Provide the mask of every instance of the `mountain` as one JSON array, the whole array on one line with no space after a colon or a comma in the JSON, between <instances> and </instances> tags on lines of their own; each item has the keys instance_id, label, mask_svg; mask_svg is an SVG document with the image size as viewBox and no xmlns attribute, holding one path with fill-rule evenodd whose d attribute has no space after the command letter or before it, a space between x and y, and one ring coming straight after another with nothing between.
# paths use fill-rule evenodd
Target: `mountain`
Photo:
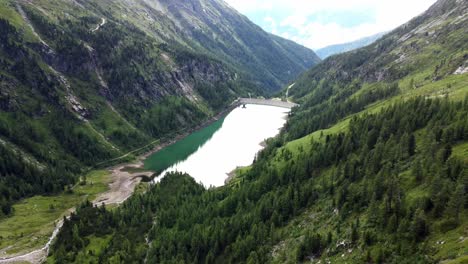
<instances>
[{"instance_id":1,"label":"mountain","mask_svg":"<svg viewBox=\"0 0 468 264\"><path fill-rule=\"evenodd\" d=\"M223 2L215 0L170 1L160 0L117 1L53 0L34 1L24 0L0 0L0 165L0 190L0 218L12 214L12 204L22 198L37 194L58 193L75 184L80 174L92 167L126 160L152 147L157 143L200 124L223 110L237 97L249 94L265 95L277 90L307 68L320 61L314 52L290 41L268 34Z\"/></svg>"},{"instance_id":2,"label":"mountain","mask_svg":"<svg viewBox=\"0 0 468 264\"><path fill-rule=\"evenodd\" d=\"M279 88L302 72L318 62L319 58L310 50L293 42L265 32L259 27L222 1L206 0L190 1L144 0L138 8L139 16L147 15L148 20L157 19L163 15L167 16L174 26L175 33L166 28L162 30L153 30L151 23L140 23L147 31L155 34L162 39L167 39L167 34L178 35L178 37L170 39L180 44L193 47L198 51L212 54L226 62L233 64L245 72L253 73L251 77L256 81L260 82L264 87L274 90ZM182 32L182 38L176 33L177 31Z\"/></svg>"},{"instance_id":3,"label":"mountain","mask_svg":"<svg viewBox=\"0 0 468 264\"><path fill-rule=\"evenodd\" d=\"M331 45L320 49L316 50L316 54L322 59L326 59L328 57L337 54L342 53L363 47L368 45L374 42L386 34L386 32L382 32L374 35L362 38L351 42Z\"/></svg>"},{"instance_id":4,"label":"mountain","mask_svg":"<svg viewBox=\"0 0 468 264\"><path fill-rule=\"evenodd\" d=\"M268 140L265 149L258 154L252 166L238 170L236 177L226 186L207 190L187 175L176 173L168 175L145 193L132 197L120 207L111 211L84 204L65 223L52 250L48 262L99 262L104 263L142 261L154 263L464 263L468 259L466 232L468 225L468 88L467 60L468 56L468 2L459 0L438 0L428 11L396 29L367 47L328 58L299 77L288 92L300 105L291 112L287 124L278 137Z\"/></svg>"},{"instance_id":5,"label":"mountain","mask_svg":"<svg viewBox=\"0 0 468 264\"><path fill-rule=\"evenodd\" d=\"M300 73L309 68L320 60L313 51L295 43L270 34L266 32L222 1L210 0L170 1L166 0L112 1L61 1L64 5L57 5L53 2L37 3L33 5L44 10L51 9L52 12L62 12L71 14L67 19L79 21L82 16L94 16L95 26L103 19L109 22L126 23L136 27L159 42L182 49L201 54L220 60L229 65L240 75L248 75L249 80L264 89L272 91L277 90Z\"/></svg>"},{"instance_id":6,"label":"mountain","mask_svg":"<svg viewBox=\"0 0 468 264\"><path fill-rule=\"evenodd\" d=\"M464 44L467 36L464 30L466 5L463 1L439 1L426 12L387 34L374 43L366 47L328 58L319 65L304 73L297 79L293 88L289 92L297 101L312 105L312 100L319 100L323 102L350 88L350 92L378 89L379 84L398 84L405 94L414 93L421 87L446 78L459 75L466 66L466 48ZM348 99L348 96L339 96L340 100ZM434 93L441 92L435 88Z\"/></svg>"}]
</instances>

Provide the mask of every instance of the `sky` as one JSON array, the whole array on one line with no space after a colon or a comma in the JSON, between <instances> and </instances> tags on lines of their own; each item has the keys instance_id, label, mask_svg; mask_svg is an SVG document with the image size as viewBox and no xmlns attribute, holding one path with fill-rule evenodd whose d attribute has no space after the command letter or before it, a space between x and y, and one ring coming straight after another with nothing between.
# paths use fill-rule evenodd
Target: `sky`
<instances>
[{"instance_id":1,"label":"sky","mask_svg":"<svg viewBox=\"0 0 468 264\"><path fill-rule=\"evenodd\" d=\"M428 9L436 0L225 0L230 5L267 31L294 41L312 49L318 49L329 45L349 42L355 40L382 32L389 31L406 22Z\"/></svg>"}]
</instances>

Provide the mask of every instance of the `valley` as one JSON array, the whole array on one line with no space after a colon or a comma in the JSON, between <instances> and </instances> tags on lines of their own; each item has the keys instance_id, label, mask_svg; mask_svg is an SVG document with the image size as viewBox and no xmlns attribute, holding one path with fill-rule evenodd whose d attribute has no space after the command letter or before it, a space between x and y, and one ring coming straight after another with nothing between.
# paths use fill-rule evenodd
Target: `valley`
<instances>
[{"instance_id":1,"label":"valley","mask_svg":"<svg viewBox=\"0 0 468 264\"><path fill-rule=\"evenodd\" d=\"M224 26L232 37L233 20L245 25L253 36L259 36L277 51L276 58L288 65L273 68L288 68L288 75L273 71L272 67L259 66L271 58L247 52L246 45L253 41L238 34L236 48L226 47L221 50L207 50L192 41L194 32L175 17L161 16L161 12L148 5L142 5L148 15L158 19L164 30L155 28L138 18L143 10L128 6L128 2L44 1L20 1L0 0L1 39L0 64L0 91L1 95L0 132L2 156L0 215L2 257L44 245L53 228L53 222L60 218L64 212L86 200L119 204L130 195L141 178L127 179L137 175L120 170L116 164L126 163L160 145L177 135L213 118L235 98L248 92L255 95L263 95L268 87L277 87L319 60L314 53L289 41L276 39L255 27L232 10L216 4L209 9L221 10L233 19ZM110 174L98 179L86 173L112 166ZM239 50L249 53L249 59L256 58L254 63L232 59ZM118 10L122 8L131 10L124 18ZM212 45L220 45L219 37L211 40ZM307 59L297 59L297 54L304 55ZM32 206L34 214L28 214Z\"/></svg>"},{"instance_id":2,"label":"valley","mask_svg":"<svg viewBox=\"0 0 468 264\"><path fill-rule=\"evenodd\" d=\"M235 121L228 121L227 128L222 129L223 138L209 144L228 150L223 154L218 150L212 150L210 155L217 157L223 155L229 158L232 167L221 166L219 170L214 170L211 177L218 184L208 181L201 181L207 186L220 186L224 182L228 172L238 166L250 165L255 153L259 150L261 141L276 134L285 120L285 114L289 108L280 108L272 106L256 106L248 102L268 104L260 99L241 99L240 102L247 102L246 109L240 107L244 104L237 101L232 106L218 114L217 117L196 127L164 141L158 140L150 152L145 153L129 163L118 164L102 170L94 170L83 176L77 184L68 191L57 196L39 196L26 199L14 207L15 215L5 220L0 220L0 236L7 239L3 240L0 258L0 263L13 263L24 261L35 263L43 261L47 255L50 245L62 226L62 218L75 211L75 206L87 200L98 206L105 204L107 208L112 208L122 203L133 194L134 190L141 191L149 187L147 181L156 175L158 182L167 171L183 171L178 164L200 151L200 150L223 125L226 117L231 120L233 115L237 116L244 111L243 117L236 117ZM239 131L235 129L239 129L248 134L258 130L256 136L249 140L246 136L241 136L243 142L240 147L234 148L222 144L226 137L233 138L233 143L238 142ZM187 167L189 173L213 164L196 161L192 163L193 168ZM116 159L100 164L99 166L124 160L128 157L129 153L136 153L146 148L138 148ZM276 121L270 124L264 119L266 115L277 116ZM237 157L242 157L243 161L232 159L235 149ZM258 132L259 125L264 128ZM243 149L247 147L253 147L253 149ZM12 222L16 227L12 230ZM194 143L194 147L189 146Z\"/></svg>"},{"instance_id":3,"label":"valley","mask_svg":"<svg viewBox=\"0 0 468 264\"><path fill-rule=\"evenodd\" d=\"M426 11L386 33L342 46L332 46L328 52L341 52L321 60L310 48L267 32L223 0L99 0L0 0L0 263L402 263L466 263L468 256L468 2L460 0L436 0ZM276 29L295 26L296 30L281 35L314 33L305 20L295 15L280 23ZM323 19L357 18L351 11L344 16L319 16Z\"/></svg>"}]
</instances>

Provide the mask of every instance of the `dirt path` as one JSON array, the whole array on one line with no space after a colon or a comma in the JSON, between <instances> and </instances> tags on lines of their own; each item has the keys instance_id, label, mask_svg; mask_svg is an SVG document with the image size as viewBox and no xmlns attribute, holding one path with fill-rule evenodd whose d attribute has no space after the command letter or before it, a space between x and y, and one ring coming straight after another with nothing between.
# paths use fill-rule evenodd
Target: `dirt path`
<instances>
[{"instance_id":1,"label":"dirt path","mask_svg":"<svg viewBox=\"0 0 468 264\"><path fill-rule=\"evenodd\" d=\"M60 230L63 224L63 219L60 219L57 223L55 228L52 233L47 243L41 248L22 255L7 257L0 259L0 263L19 263L26 262L35 264L36 263L41 263L45 261L49 253L50 246ZM74 211L76 209L72 208L67 211L68 214Z\"/></svg>"},{"instance_id":2,"label":"dirt path","mask_svg":"<svg viewBox=\"0 0 468 264\"><path fill-rule=\"evenodd\" d=\"M107 21L105 18L101 18L102 22L101 20L101 23L96 26L97 27L90 32L93 32L98 31L101 27L105 25Z\"/></svg>"},{"instance_id":3,"label":"dirt path","mask_svg":"<svg viewBox=\"0 0 468 264\"><path fill-rule=\"evenodd\" d=\"M41 37L36 31L26 14L23 9L19 3L16 3L16 8L19 13L28 26L31 30L33 34L40 42L43 46L45 46L50 52L52 49L50 47Z\"/></svg>"},{"instance_id":4,"label":"dirt path","mask_svg":"<svg viewBox=\"0 0 468 264\"><path fill-rule=\"evenodd\" d=\"M286 92L285 96L287 101L289 101L288 97L289 99L289 91L295 84L294 82L293 84L289 85L286 91Z\"/></svg>"},{"instance_id":5,"label":"dirt path","mask_svg":"<svg viewBox=\"0 0 468 264\"><path fill-rule=\"evenodd\" d=\"M98 205L104 204L109 205L120 204L131 196L136 186L141 182L141 175L152 176L153 172L146 171L138 172L132 172L124 171L125 168L140 168L144 165L140 159L137 163L120 165L110 169L111 175L111 181L109 184L109 190L99 195L93 202L93 204ZM51 235L47 243L43 247L25 254L0 258L0 263L12 263L27 262L36 264L37 263L41 263L45 261L48 255L50 247L54 239L55 239L63 224L63 220L61 217L57 222L56 226ZM66 214L68 215L76 209L71 207Z\"/></svg>"},{"instance_id":6,"label":"dirt path","mask_svg":"<svg viewBox=\"0 0 468 264\"><path fill-rule=\"evenodd\" d=\"M153 172L147 171L129 172L124 169L130 168L139 169L144 166L141 158L137 162L129 164L122 164L109 169L111 176L111 181L109 184L109 190L97 196L97 198L93 200L93 204L98 205L104 204L109 205L120 204L131 196L136 186L140 183L142 174L149 177L152 176ZM36 264L37 263L41 263L45 261L48 255L50 247L54 239L55 239L63 224L63 220L61 217L57 222L56 226L51 235L47 243L43 247L22 255L3 257L5 258L0 258L0 263L16 263L27 262ZM68 215L76 209L71 207L65 214Z\"/></svg>"}]
</instances>

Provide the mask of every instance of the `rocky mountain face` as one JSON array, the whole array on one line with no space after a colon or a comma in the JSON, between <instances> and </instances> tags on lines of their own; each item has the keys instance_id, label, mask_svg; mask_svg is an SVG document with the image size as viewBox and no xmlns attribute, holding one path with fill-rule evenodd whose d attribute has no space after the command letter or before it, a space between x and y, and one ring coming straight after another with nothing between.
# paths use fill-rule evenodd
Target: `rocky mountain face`
<instances>
[{"instance_id":1,"label":"rocky mountain face","mask_svg":"<svg viewBox=\"0 0 468 264\"><path fill-rule=\"evenodd\" d=\"M159 42L212 57L232 66L239 75L245 75L246 79L263 89L272 91L276 90L289 81L295 78L298 74L314 65L320 60L313 51L291 41L269 34L222 1L212 0L168 1L158 0L112 1L108 0L91 2L79 0L69 2L69 7L43 6L43 10L52 9L66 13L70 7L77 9L69 13L74 15L81 9L91 11L94 16L116 22L118 21L128 23L138 28Z\"/></svg>"},{"instance_id":2,"label":"rocky mountain face","mask_svg":"<svg viewBox=\"0 0 468 264\"><path fill-rule=\"evenodd\" d=\"M7 170L11 164L34 163L52 170L54 177L24 180L27 188L12 185L15 195L3 196L5 203L35 193L56 191L73 182L75 175L84 168L123 154L132 149L145 145L152 140L200 123L226 106L235 98L247 94L265 94L276 90L319 60L313 51L265 32L221 1L209 0L172 1L126 0L113 1L55 0L0 0L0 126L1 147L6 153L15 152L20 154L15 162L7 158L2 162ZM23 171L1 171L12 176L10 182L16 182L23 177ZM0 179L0 184L9 185Z\"/></svg>"},{"instance_id":3,"label":"rocky mountain face","mask_svg":"<svg viewBox=\"0 0 468 264\"><path fill-rule=\"evenodd\" d=\"M265 32L242 15L222 1L211 0L183 1L144 0L142 6L149 17L165 15L174 23L175 29L184 32L183 40L179 39L180 44L195 42L201 51L212 54L234 65L239 69L252 73L252 79L262 85L275 89L318 62L319 58L310 50L293 42L270 34ZM155 34L162 35L160 31L156 30Z\"/></svg>"},{"instance_id":4,"label":"rocky mountain face","mask_svg":"<svg viewBox=\"0 0 468 264\"><path fill-rule=\"evenodd\" d=\"M379 33L374 35L362 38L351 42L339 44L332 45L316 50L317 55L322 59L326 59L328 57L333 55L342 53L363 47L371 44L381 37L387 33Z\"/></svg>"}]
</instances>

